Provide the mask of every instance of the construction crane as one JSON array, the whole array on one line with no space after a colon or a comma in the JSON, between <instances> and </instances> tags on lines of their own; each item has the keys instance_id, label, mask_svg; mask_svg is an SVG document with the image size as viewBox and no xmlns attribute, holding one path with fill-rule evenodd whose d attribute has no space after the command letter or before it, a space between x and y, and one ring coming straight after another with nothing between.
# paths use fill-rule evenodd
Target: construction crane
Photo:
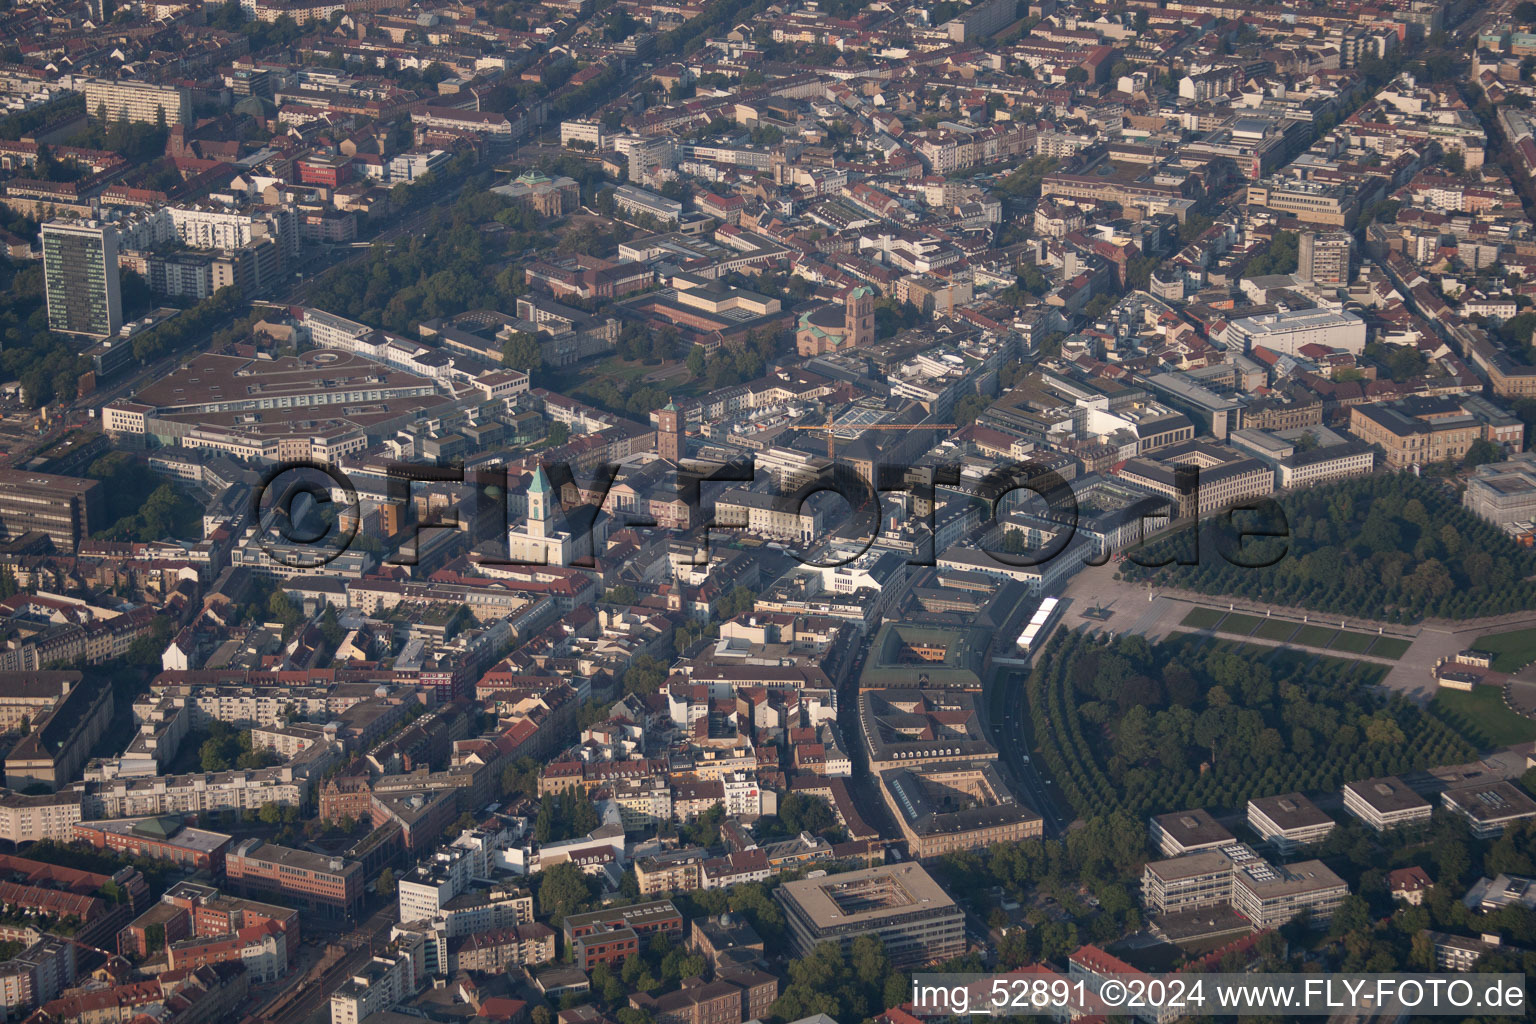
<instances>
[{"instance_id":1,"label":"construction crane","mask_svg":"<svg viewBox=\"0 0 1536 1024\"><path fill-rule=\"evenodd\" d=\"M845 427L844 429L867 430L882 430L959 429L957 424L941 423L932 424L925 423L921 424L869 424ZM832 414L829 413L826 425L790 425L788 429L801 430L825 431L827 439L827 459L833 459L835 454L835 431L839 429Z\"/></svg>"}]
</instances>

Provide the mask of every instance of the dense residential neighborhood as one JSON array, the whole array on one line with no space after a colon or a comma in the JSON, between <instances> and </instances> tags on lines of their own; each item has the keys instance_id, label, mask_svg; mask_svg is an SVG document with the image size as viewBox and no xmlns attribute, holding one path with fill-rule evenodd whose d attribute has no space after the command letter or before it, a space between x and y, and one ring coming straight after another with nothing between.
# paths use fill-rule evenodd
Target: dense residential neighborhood
<instances>
[{"instance_id":1,"label":"dense residential neighborhood","mask_svg":"<svg viewBox=\"0 0 1536 1024\"><path fill-rule=\"evenodd\" d=\"M1110 981L1246 974L1536 974L1536 387L1536 2L1229 3L1225 0L484 0L5 1L0 28L0 1014L28 1024L909 1024L939 1016L912 979L926 970L1052 984L1054 1020L1105 1020ZM1136 1020L1216 1017L1157 1005ZM1360 1005L1339 1020L1400 1019Z\"/></svg>"}]
</instances>

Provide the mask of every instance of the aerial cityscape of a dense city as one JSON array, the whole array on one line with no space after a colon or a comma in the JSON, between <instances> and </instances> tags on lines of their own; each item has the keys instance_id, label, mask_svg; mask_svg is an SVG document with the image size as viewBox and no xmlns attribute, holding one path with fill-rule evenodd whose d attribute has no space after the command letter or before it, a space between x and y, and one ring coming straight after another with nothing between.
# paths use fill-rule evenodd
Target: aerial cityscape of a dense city
<instances>
[{"instance_id":1,"label":"aerial cityscape of a dense city","mask_svg":"<svg viewBox=\"0 0 1536 1024\"><path fill-rule=\"evenodd\" d=\"M981 1015L1083 1022L1523 1020L1536 958L1536 0L0 0L0 1024L964 1024Z\"/></svg>"}]
</instances>

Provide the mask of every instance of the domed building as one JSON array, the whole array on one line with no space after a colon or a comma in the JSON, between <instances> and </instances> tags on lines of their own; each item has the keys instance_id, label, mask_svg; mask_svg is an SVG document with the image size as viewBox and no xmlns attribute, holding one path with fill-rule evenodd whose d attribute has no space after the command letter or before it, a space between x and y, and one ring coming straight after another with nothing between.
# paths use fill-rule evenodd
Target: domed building
<instances>
[{"instance_id":1,"label":"domed building","mask_svg":"<svg viewBox=\"0 0 1536 1024\"><path fill-rule=\"evenodd\" d=\"M801 315L797 325L797 350L800 356L808 357L872 344L875 339L873 290L867 286L861 285L849 290L840 306L832 303Z\"/></svg>"}]
</instances>

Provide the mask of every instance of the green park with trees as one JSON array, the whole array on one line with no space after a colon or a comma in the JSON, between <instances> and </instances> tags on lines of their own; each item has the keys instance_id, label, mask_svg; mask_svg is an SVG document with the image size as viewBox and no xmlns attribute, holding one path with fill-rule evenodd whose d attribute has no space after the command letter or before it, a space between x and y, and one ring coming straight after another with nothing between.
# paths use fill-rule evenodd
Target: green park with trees
<instances>
[{"instance_id":1,"label":"green park with trees","mask_svg":"<svg viewBox=\"0 0 1536 1024\"><path fill-rule=\"evenodd\" d=\"M1373 689L1383 671L1380 666L1293 650L1254 647L1186 635L1153 646L1137 635L1107 641L1075 631L1061 631L1043 651L1027 681L1028 707L1036 741L1065 798L1083 815L1121 808L1137 817L1185 807L1243 807L1249 798L1287 792L1333 790L1345 782L1471 759L1476 750L1449 726L1400 697L1384 698Z\"/></svg>"},{"instance_id":2,"label":"green park with trees","mask_svg":"<svg viewBox=\"0 0 1536 1024\"><path fill-rule=\"evenodd\" d=\"M997 944L1000 970L1064 957L1084 942L1097 942L1136 960L1137 951L1114 943L1143 925L1134 896L1146 853L1143 823L1148 814L1198 807L1239 813L1249 798L1293 792L1334 793L1342 783L1472 760L1475 747L1437 713L1373 691L1380 667L1292 650L1260 648L1180 634L1156 647L1135 636L1111 640L1063 630L1044 650L1027 682L1030 713L1041 759L1085 823L1058 840L1031 840L949 855L936 868L948 888L1005 930ZM1479 960L1477 971L1530 971L1536 967L1536 913L1515 904L1486 914L1471 911L1460 898L1477 878L1536 873L1536 823L1520 822L1492 840L1472 837L1463 818L1437 808L1429 824L1377 832L1345 814L1322 844L1293 856L1320 858L1349 884L1351 894L1325 929L1314 929L1304 915L1259 942L1257 957L1202 969L1429 971L1437 968L1425 930L1501 934L1508 946ZM1392 898L1387 874L1408 865L1423 868L1435 883L1422 906L1406 906ZM1022 929L995 905L1006 898L1024 903ZM1196 952L1185 949L1158 969L1181 966ZM1536 791L1536 769L1518 781L1528 791Z\"/></svg>"},{"instance_id":3,"label":"green park with trees","mask_svg":"<svg viewBox=\"0 0 1536 1024\"><path fill-rule=\"evenodd\" d=\"M1269 516L1244 520L1245 513L1235 513L1231 524L1218 515L1199 524L1197 549L1192 525L1154 539L1130 552L1120 571L1125 577L1206 594L1244 598L1282 606L1390 622L1417 622L1427 617L1465 619L1509 613L1536 606L1536 552L1518 545L1498 528L1464 510L1452 492L1436 481L1402 473L1350 479L1284 495L1277 500L1284 522ZM1238 529L1260 529L1277 531L1279 536L1239 539Z\"/></svg>"},{"instance_id":4,"label":"green park with trees","mask_svg":"<svg viewBox=\"0 0 1536 1024\"><path fill-rule=\"evenodd\" d=\"M451 316L488 305L510 306L524 290L521 272L515 265L518 256L549 244L550 240L541 230L538 216L494 192L466 188L452 204L428 207L424 226L396 244L375 246L364 260L337 268L320 281L310 297L313 304L347 317L412 334L422 320ZM498 230L486 230L486 224L498 225Z\"/></svg>"}]
</instances>

